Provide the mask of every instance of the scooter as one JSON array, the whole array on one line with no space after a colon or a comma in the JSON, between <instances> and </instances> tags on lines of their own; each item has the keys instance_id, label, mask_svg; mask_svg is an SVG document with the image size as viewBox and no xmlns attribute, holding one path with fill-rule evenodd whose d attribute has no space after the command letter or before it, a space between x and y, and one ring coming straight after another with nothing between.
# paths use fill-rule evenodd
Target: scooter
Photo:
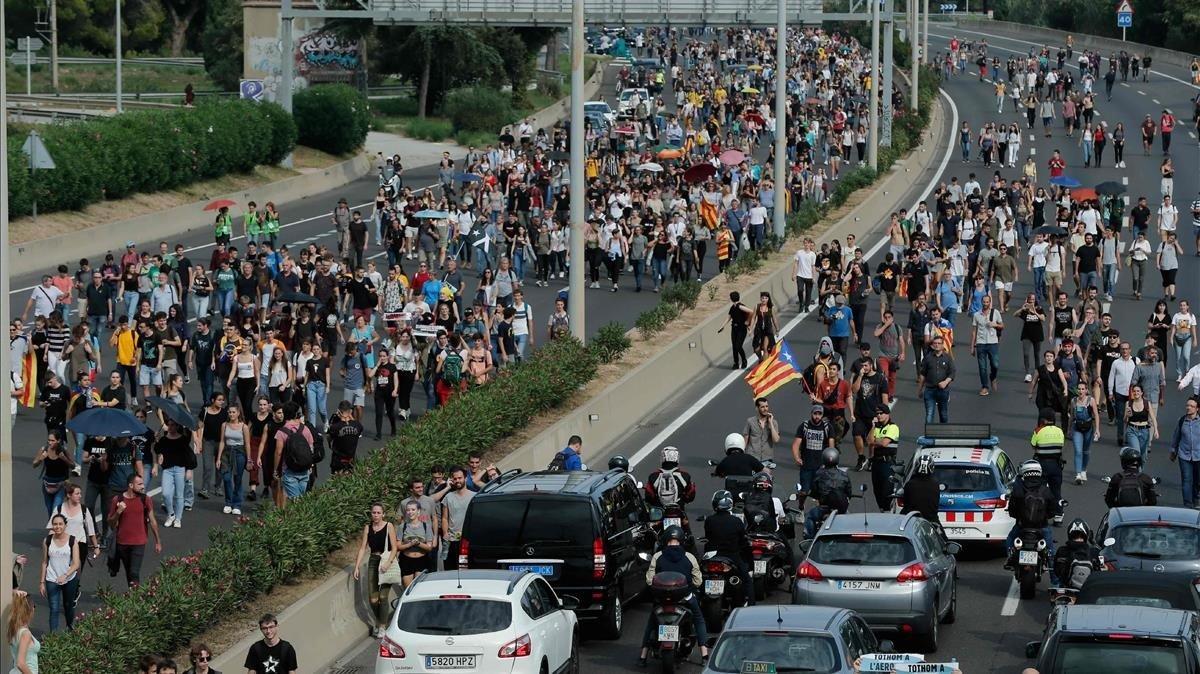
<instances>
[{"instance_id":1,"label":"scooter","mask_svg":"<svg viewBox=\"0 0 1200 674\"><path fill-rule=\"evenodd\" d=\"M1014 578L1020 587L1020 597L1027 600L1035 597L1038 583L1049 567L1048 553L1050 542L1044 539L1042 528L1020 528L1013 542L1013 553L1014 557L1012 567ZM1064 500L1059 500L1060 508L1065 508L1069 503Z\"/></svg>"},{"instance_id":2,"label":"scooter","mask_svg":"<svg viewBox=\"0 0 1200 674\"><path fill-rule=\"evenodd\" d=\"M696 644L696 637L692 613L685 602L692 592L689 581L684 575L674 572L661 572L653 577L650 588L653 605L655 636L650 655L660 660L662 674L673 674L680 662L685 661Z\"/></svg>"},{"instance_id":3,"label":"scooter","mask_svg":"<svg viewBox=\"0 0 1200 674\"><path fill-rule=\"evenodd\" d=\"M656 550L660 549L662 545L661 537L664 531L672 526L678 526L682 528L685 534L684 547L694 554L696 550L696 543L690 525L690 521L682 505L674 505L661 508L655 507L650 508L650 525L656 537Z\"/></svg>"},{"instance_id":4,"label":"scooter","mask_svg":"<svg viewBox=\"0 0 1200 674\"><path fill-rule=\"evenodd\" d=\"M758 512L747 524L747 534L750 543L752 558L751 574L756 600L763 600L768 592L786 585L791 574L791 565L789 561L788 549L794 536L794 524L789 516L782 517L776 532L762 529L764 515Z\"/></svg>"}]
</instances>

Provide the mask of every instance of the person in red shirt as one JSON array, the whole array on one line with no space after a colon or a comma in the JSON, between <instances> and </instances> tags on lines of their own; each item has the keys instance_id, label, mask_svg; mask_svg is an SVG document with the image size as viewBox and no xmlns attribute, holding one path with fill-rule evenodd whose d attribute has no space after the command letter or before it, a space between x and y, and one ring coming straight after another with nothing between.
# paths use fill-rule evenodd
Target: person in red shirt
<instances>
[{"instance_id":1,"label":"person in red shirt","mask_svg":"<svg viewBox=\"0 0 1200 674\"><path fill-rule=\"evenodd\" d=\"M1159 127L1161 133L1162 151L1164 156L1169 154L1172 132L1176 122L1176 118L1169 111L1164 109L1160 118Z\"/></svg>"},{"instance_id":2,"label":"person in red shirt","mask_svg":"<svg viewBox=\"0 0 1200 674\"><path fill-rule=\"evenodd\" d=\"M1148 155L1153 142L1157 126L1148 113L1141 124L1142 140L1144 154Z\"/></svg>"},{"instance_id":3,"label":"person in red shirt","mask_svg":"<svg viewBox=\"0 0 1200 674\"><path fill-rule=\"evenodd\" d=\"M413 277L411 287L414 296L421 294L424 284L433 278L433 275L429 272L427 264L423 262L419 264L419 270Z\"/></svg>"},{"instance_id":4,"label":"person in red shirt","mask_svg":"<svg viewBox=\"0 0 1200 674\"><path fill-rule=\"evenodd\" d=\"M1061 155L1060 151L1056 149L1048 161L1049 173L1051 178L1062 176L1065 169L1066 163Z\"/></svg>"},{"instance_id":5,"label":"person in red shirt","mask_svg":"<svg viewBox=\"0 0 1200 674\"><path fill-rule=\"evenodd\" d=\"M116 531L115 542L117 552L109 557L109 573L115 576L121 565L125 566L126 580L130 587L138 586L140 579L140 572L145 549L150 533L154 538L154 548L156 555L161 553L162 545L151 499L145 493L144 479L136 473L130 476L125 491L113 497L109 510L109 526Z\"/></svg>"}]
</instances>

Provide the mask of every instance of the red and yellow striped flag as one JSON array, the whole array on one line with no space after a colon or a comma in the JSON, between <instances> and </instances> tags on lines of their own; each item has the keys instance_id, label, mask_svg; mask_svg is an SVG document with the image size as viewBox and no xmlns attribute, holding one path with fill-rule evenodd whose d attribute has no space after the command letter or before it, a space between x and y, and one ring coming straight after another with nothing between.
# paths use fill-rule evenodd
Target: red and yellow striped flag
<instances>
[{"instance_id":1,"label":"red and yellow striped flag","mask_svg":"<svg viewBox=\"0 0 1200 674\"><path fill-rule=\"evenodd\" d=\"M752 390L755 399L766 396L773 392L788 382L801 377L801 371L796 365L795 359L786 342L781 340L764 360L757 364L744 378Z\"/></svg>"},{"instance_id":2,"label":"red and yellow striped flag","mask_svg":"<svg viewBox=\"0 0 1200 674\"><path fill-rule=\"evenodd\" d=\"M22 388L17 398L19 403L25 407L34 408L37 404L37 389L38 373L37 358L32 350L28 350L23 357L21 366Z\"/></svg>"},{"instance_id":3,"label":"red and yellow striped flag","mask_svg":"<svg viewBox=\"0 0 1200 674\"><path fill-rule=\"evenodd\" d=\"M699 214L702 222L711 230L716 229L718 222L718 211L717 206L706 199L702 198L699 203Z\"/></svg>"}]
</instances>

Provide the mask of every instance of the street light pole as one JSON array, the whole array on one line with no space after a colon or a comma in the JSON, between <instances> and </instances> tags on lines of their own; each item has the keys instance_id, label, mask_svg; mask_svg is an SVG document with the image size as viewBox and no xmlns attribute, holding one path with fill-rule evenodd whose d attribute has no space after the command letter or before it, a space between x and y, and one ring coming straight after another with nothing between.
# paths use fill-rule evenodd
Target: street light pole
<instances>
[{"instance_id":1,"label":"street light pole","mask_svg":"<svg viewBox=\"0 0 1200 674\"><path fill-rule=\"evenodd\" d=\"M293 110L292 100L293 88L293 33L292 0L281 0L281 29L280 33L281 47L280 81L278 91L278 102L282 108L290 114ZM281 163L284 168L293 168L293 154L289 151Z\"/></svg>"},{"instance_id":2,"label":"street light pole","mask_svg":"<svg viewBox=\"0 0 1200 674\"><path fill-rule=\"evenodd\" d=\"M919 0L908 0L908 17L911 79L910 108L913 113L918 112L919 102L918 90L919 82L919 51L920 47L919 30Z\"/></svg>"},{"instance_id":3,"label":"street light pole","mask_svg":"<svg viewBox=\"0 0 1200 674\"><path fill-rule=\"evenodd\" d=\"M786 143L787 125L786 121L787 75L787 47L786 0L778 0L777 23L775 105L774 168L774 200L773 227L775 236L782 238L786 232L786 212L783 186L786 182Z\"/></svg>"},{"instance_id":4,"label":"street light pole","mask_svg":"<svg viewBox=\"0 0 1200 674\"><path fill-rule=\"evenodd\" d=\"M115 7L115 56L116 78L116 109L118 113L123 112L122 91L122 37L121 0L116 0Z\"/></svg>"},{"instance_id":5,"label":"street light pole","mask_svg":"<svg viewBox=\"0 0 1200 674\"><path fill-rule=\"evenodd\" d=\"M569 215L570 219L569 230L570 256L568 295L568 316L572 335L581 341L586 339L584 288L584 244L586 223L585 195L584 64L586 51L584 29L584 0L572 0L571 51L571 93L570 100Z\"/></svg>"},{"instance_id":6,"label":"street light pole","mask_svg":"<svg viewBox=\"0 0 1200 674\"><path fill-rule=\"evenodd\" d=\"M922 39L921 58L922 63L928 63L929 45L928 46L929 26L929 0L923 0L923 24L921 34Z\"/></svg>"},{"instance_id":7,"label":"street light pole","mask_svg":"<svg viewBox=\"0 0 1200 674\"><path fill-rule=\"evenodd\" d=\"M888 17L881 27L883 35L883 48L880 89L881 105L882 110L880 122L880 144L885 147L891 147L894 111L892 94L893 90L894 50L894 36L895 32L894 11L895 0L885 0L888 4Z\"/></svg>"},{"instance_id":8,"label":"street light pole","mask_svg":"<svg viewBox=\"0 0 1200 674\"><path fill-rule=\"evenodd\" d=\"M880 74L879 62L880 48L880 0L868 0L872 3L871 46L870 53L871 57L870 76L871 84L868 103L869 107L869 137L868 142L869 164L872 170L878 170L879 138L879 117L878 113Z\"/></svg>"},{"instance_id":9,"label":"street light pole","mask_svg":"<svg viewBox=\"0 0 1200 674\"><path fill-rule=\"evenodd\" d=\"M14 558L13 514L13 455L11 403L13 399L11 374L13 366L10 349L0 349L0 624L6 624L12 608L13 596L11 581ZM0 161L0 299L0 323L7 325L11 320L9 257L8 161ZM0 646L0 671L9 671L14 665L10 648ZM0 157L8 157L8 137L6 125L0 124ZM7 77L0 77L0 110L7 110ZM6 46L0 39L0 64L6 61ZM0 10L0 35L6 35L4 12Z\"/></svg>"}]
</instances>

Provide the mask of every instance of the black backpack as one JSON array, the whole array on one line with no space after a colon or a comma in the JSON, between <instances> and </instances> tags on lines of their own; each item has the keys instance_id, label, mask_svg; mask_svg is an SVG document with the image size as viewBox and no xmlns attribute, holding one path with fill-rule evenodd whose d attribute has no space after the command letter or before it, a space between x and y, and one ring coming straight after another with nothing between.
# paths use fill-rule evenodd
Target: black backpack
<instances>
[{"instance_id":1,"label":"black backpack","mask_svg":"<svg viewBox=\"0 0 1200 674\"><path fill-rule=\"evenodd\" d=\"M319 434L309 427L314 442L309 442L302 432L308 425L304 424L294 430L289 431L284 446L284 460L287 467L294 472L303 472L309 470L323 459L324 453L324 446Z\"/></svg>"},{"instance_id":2,"label":"black backpack","mask_svg":"<svg viewBox=\"0 0 1200 674\"><path fill-rule=\"evenodd\" d=\"M1028 492L1024 495L1020 512L1020 523L1032 525L1041 525L1045 523L1048 518L1048 505L1045 496L1040 491L1032 492Z\"/></svg>"},{"instance_id":3,"label":"black backpack","mask_svg":"<svg viewBox=\"0 0 1200 674\"><path fill-rule=\"evenodd\" d=\"M1132 507L1145 505L1145 496L1139 475L1135 473L1123 473L1120 474L1120 482L1115 502L1117 507Z\"/></svg>"},{"instance_id":4,"label":"black backpack","mask_svg":"<svg viewBox=\"0 0 1200 674\"><path fill-rule=\"evenodd\" d=\"M772 496L768 493L756 490L752 490L745 494L743 509L747 529L759 529L774 530L773 518L775 514ZM762 519L758 522L754 521L756 515L761 515Z\"/></svg>"},{"instance_id":5,"label":"black backpack","mask_svg":"<svg viewBox=\"0 0 1200 674\"><path fill-rule=\"evenodd\" d=\"M565 470L565 465L567 457L566 453L562 451L558 451L555 455L545 470L550 471L561 471Z\"/></svg>"}]
</instances>

